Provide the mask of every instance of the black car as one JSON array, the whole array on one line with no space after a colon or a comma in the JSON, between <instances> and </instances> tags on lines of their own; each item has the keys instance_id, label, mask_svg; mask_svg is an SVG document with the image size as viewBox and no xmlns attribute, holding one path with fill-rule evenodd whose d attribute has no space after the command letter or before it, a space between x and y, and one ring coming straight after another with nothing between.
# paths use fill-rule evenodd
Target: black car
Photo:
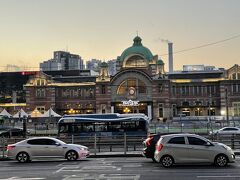
<instances>
[{"instance_id":1,"label":"black car","mask_svg":"<svg viewBox=\"0 0 240 180\"><path fill-rule=\"evenodd\" d=\"M158 140L160 139L161 135L162 134L153 134L151 135L145 140L143 142L144 147L142 153L143 151L143 155L147 158L151 158L155 163L154 154L155 150L155 146Z\"/></svg>"},{"instance_id":2,"label":"black car","mask_svg":"<svg viewBox=\"0 0 240 180\"><path fill-rule=\"evenodd\" d=\"M12 136L17 136L21 137L24 136L24 132L22 128L10 128L6 129L2 129L0 132L0 136L3 136L8 138ZM31 133L27 130L26 134L27 134Z\"/></svg>"}]
</instances>

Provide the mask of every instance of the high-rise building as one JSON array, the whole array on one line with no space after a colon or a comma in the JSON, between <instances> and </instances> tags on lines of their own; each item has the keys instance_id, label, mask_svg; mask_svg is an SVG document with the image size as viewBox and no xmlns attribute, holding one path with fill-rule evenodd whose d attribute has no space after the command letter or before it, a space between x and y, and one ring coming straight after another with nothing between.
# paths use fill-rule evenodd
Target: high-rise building
<instances>
[{"instance_id":1,"label":"high-rise building","mask_svg":"<svg viewBox=\"0 0 240 180\"><path fill-rule=\"evenodd\" d=\"M44 63L40 63L40 69L43 71L48 71L65 70L82 70L84 66L83 65L83 61L81 57L81 56L74 54L68 53L70 52L60 51L56 51L55 50L53 59L48 60L43 62Z\"/></svg>"},{"instance_id":2,"label":"high-rise building","mask_svg":"<svg viewBox=\"0 0 240 180\"><path fill-rule=\"evenodd\" d=\"M101 65L102 61L98 59L92 59L86 62L86 69L91 70L97 72L99 72L100 68L100 63Z\"/></svg>"},{"instance_id":3,"label":"high-rise building","mask_svg":"<svg viewBox=\"0 0 240 180\"><path fill-rule=\"evenodd\" d=\"M117 71L116 68L116 59L111 60L107 61L108 65L108 69L109 73L111 76L115 75Z\"/></svg>"}]
</instances>

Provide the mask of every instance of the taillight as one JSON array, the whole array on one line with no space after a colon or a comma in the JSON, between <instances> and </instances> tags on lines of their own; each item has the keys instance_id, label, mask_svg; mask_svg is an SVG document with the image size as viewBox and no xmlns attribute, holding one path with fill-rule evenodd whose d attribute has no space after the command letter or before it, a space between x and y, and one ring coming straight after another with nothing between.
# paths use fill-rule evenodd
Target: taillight
<instances>
[{"instance_id":1,"label":"taillight","mask_svg":"<svg viewBox=\"0 0 240 180\"><path fill-rule=\"evenodd\" d=\"M10 145L8 145L7 148L7 150L11 150L16 146Z\"/></svg>"},{"instance_id":2,"label":"taillight","mask_svg":"<svg viewBox=\"0 0 240 180\"><path fill-rule=\"evenodd\" d=\"M163 147L163 144L159 144L157 147L157 151L159 151L160 152Z\"/></svg>"},{"instance_id":3,"label":"taillight","mask_svg":"<svg viewBox=\"0 0 240 180\"><path fill-rule=\"evenodd\" d=\"M152 141L153 141L153 137L154 136L150 137L146 140L146 145L149 146L150 146Z\"/></svg>"}]
</instances>

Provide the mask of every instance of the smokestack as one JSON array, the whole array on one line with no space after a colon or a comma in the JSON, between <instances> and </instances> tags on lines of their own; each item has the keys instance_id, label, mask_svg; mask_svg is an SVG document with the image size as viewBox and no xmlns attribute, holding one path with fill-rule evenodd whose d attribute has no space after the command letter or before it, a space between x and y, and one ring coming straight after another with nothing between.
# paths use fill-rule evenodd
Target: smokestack
<instances>
[{"instance_id":1,"label":"smokestack","mask_svg":"<svg viewBox=\"0 0 240 180\"><path fill-rule=\"evenodd\" d=\"M172 73L173 71L173 43L172 42L168 42L168 51L169 55L168 53L169 63L169 73Z\"/></svg>"}]
</instances>

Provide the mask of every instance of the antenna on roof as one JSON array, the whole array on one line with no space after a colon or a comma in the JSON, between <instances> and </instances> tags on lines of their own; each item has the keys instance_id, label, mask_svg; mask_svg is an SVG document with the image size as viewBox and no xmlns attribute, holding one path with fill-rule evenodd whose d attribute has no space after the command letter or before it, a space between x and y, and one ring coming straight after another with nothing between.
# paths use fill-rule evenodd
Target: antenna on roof
<instances>
[{"instance_id":1,"label":"antenna on roof","mask_svg":"<svg viewBox=\"0 0 240 180\"><path fill-rule=\"evenodd\" d=\"M136 33L138 37L138 29L136 32Z\"/></svg>"}]
</instances>

